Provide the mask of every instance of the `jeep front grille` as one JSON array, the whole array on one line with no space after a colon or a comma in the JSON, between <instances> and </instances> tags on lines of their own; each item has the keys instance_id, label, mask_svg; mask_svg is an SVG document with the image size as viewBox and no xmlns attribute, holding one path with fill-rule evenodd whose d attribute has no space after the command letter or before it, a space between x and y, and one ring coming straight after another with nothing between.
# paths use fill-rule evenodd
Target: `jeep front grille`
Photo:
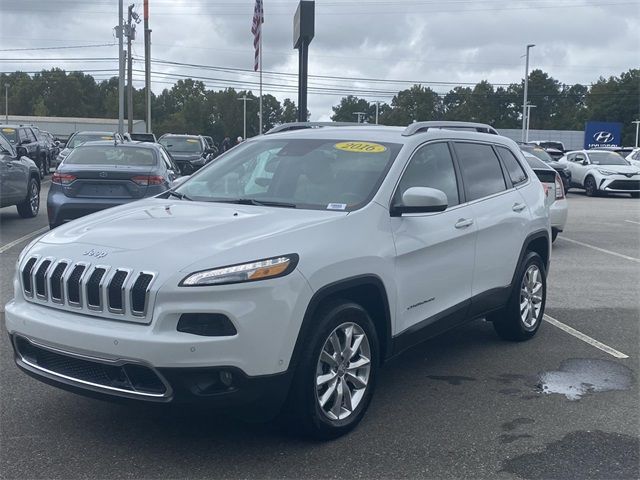
<instances>
[{"instance_id":1,"label":"jeep front grille","mask_svg":"<svg viewBox=\"0 0 640 480\"><path fill-rule=\"evenodd\" d=\"M104 265L93 265L83 262L75 262L65 259L42 258L34 255L23 262L19 275L25 297L30 301L58 308L72 308L93 315L105 316L111 318L121 318L127 315L137 316L137 321L142 321L149 316L151 287L155 276L153 272L141 271L137 272L127 268L116 268Z\"/></svg>"}]
</instances>

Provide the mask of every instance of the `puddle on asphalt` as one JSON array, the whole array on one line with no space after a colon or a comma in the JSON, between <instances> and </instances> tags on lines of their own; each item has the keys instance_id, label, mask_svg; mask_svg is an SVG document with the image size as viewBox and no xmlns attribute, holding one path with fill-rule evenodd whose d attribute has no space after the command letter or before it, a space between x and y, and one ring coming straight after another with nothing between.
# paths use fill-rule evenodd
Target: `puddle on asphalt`
<instances>
[{"instance_id":1,"label":"puddle on asphalt","mask_svg":"<svg viewBox=\"0 0 640 480\"><path fill-rule=\"evenodd\" d=\"M631 370L625 366L615 362L606 360L574 358L562 362L558 371L544 372L540 374L538 386L544 394L558 394L565 395L568 400L578 400L584 395L591 393L630 389L633 381L633 375Z\"/></svg>"}]
</instances>

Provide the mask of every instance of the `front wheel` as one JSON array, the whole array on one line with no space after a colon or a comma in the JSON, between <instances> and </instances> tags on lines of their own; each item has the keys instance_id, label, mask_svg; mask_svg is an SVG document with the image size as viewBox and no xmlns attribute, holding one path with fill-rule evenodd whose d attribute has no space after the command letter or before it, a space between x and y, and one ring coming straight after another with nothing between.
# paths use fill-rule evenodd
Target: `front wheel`
<instances>
[{"instance_id":1,"label":"front wheel","mask_svg":"<svg viewBox=\"0 0 640 480\"><path fill-rule=\"evenodd\" d=\"M330 439L343 435L353 429L364 416L373 394L379 361L379 346L375 327L368 313L358 304L348 301L336 301L326 306L318 314L314 323L314 331L310 336L297 370L289 400L289 403L294 411L294 421L307 435L320 439Z\"/></svg>"},{"instance_id":2,"label":"front wheel","mask_svg":"<svg viewBox=\"0 0 640 480\"><path fill-rule=\"evenodd\" d=\"M521 263L508 304L502 311L493 314L489 319L493 322L494 328L500 337L507 340L518 341L528 340L534 336L539 328L543 318L546 300L546 280L545 267L542 259L538 253L529 251Z\"/></svg>"},{"instance_id":3,"label":"front wheel","mask_svg":"<svg viewBox=\"0 0 640 480\"><path fill-rule=\"evenodd\" d=\"M585 179L585 187L586 195L590 197L597 196L598 192L598 189L594 178L590 176Z\"/></svg>"},{"instance_id":4,"label":"front wheel","mask_svg":"<svg viewBox=\"0 0 640 480\"><path fill-rule=\"evenodd\" d=\"M40 183L34 178L30 178L28 188L27 198L20 203L16 205L19 215L23 218L32 218L38 215L40 200Z\"/></svg>"}]
</instances>

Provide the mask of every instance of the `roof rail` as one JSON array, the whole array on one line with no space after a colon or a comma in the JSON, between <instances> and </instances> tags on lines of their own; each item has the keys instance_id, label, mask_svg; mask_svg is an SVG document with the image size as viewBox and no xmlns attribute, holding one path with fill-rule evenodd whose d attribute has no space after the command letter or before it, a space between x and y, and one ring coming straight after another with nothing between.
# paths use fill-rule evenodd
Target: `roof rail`
<instances>
[{"instance_id":1,"label":"roof rail","mask_svg":"<svg viewBox=\"0 0 640 480\"><path fill-rule=\"evenodd\" d=\"M292 122L290 123L286 123L276 126L269 130L266 134L270 134L303 129L327 127L357 126L372 126L366 123L346 122Z\"/></svg>"},{"instance_id":2,"label":"roof rail","mask_svg":"<svg viewBox=\"0 0 640 480\"><path fill-rule=\"evenodd\" d=\"M423 122L415 122L406 127L402 134L404 136L410 136L419 133L423 133L431 129L467 130L472 130L478 132L499 135L496 129L487 124L471 122L453 121L425 121Z\"/></svg>"}]
</instances>

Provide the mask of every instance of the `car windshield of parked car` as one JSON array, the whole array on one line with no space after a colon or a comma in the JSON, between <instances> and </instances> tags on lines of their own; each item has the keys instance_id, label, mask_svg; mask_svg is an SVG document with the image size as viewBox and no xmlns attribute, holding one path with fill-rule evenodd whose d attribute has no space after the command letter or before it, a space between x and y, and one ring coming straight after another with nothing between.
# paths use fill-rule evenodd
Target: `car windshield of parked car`
<instances>
[{"instance_id":1,"label":"car windshield of parked car","mask_svg":"<svg viewBox=\"0 0 640 480\"><path fill-rule=\"evenodd\" d=\"M77 134L73 136L66 146L67 148L72 149L87 142L92 141L105 141L103 140L113 141L114 139L113 134L97 133L89 133Z\"/></svg>"},{"instance_id":2,"label":"car windshield of parked car","mask_svg":"<svg viewBox=\"0 0 640 480\"><path fill-rule=\"evenodd\" d=\"M299 139L284 138L248 142L235 147L222 157L203 169L175 190L193 200L273 205L285 207L348 211L358 208L369 202L377 190L390 166L401 148L400 144L376 143L356 140L348 141L325 139Z\"/></svg>"},{"instance_id":3,"label":"car windshield of parked car","mask_svg":"<svg viewBox=\"0 0 640 480\"><path fill-rule=\"evenodd\" d=\"M18 140L18 134L17 130L13 128L6 127L1 129L2 133L5 137L11 144L16 145L19 143Z\"/></svg>"},{"instance_id":4,"label":"car windshield of parked car","mask_svg":"<svg viewBox=\"0 0 640 480\"><path fill-rule=\"evenodd\" d=\"M64 161L64 165L105 165L128 166L141 166L152 167L156 165L157 161L156 157L151 149L136 147L128 147L105 145L86 145L75 148Z\"/></svg>"},{"instance_id":5,"label":"car windshield of parked car","mask_svg":"<svg viewBox=\"0 0 640 480\"><path fill-rule=\"evenodd\" d=\"M164 137L158 141L171 153L191 153L198 154L204 152L200 140L195 138L171 136L169 137Z\"/></svg>"},{"instance_id":6,"label":"car windshield of parked car","mask_svg":"<svg viewBox=\"0 0 640 480\"><path fill-rule=\"evenodd\" d=\"M595 165L628 165L628 163L623 157L618 154L614 152L591 152L588 154L591 163Z\"/></svg>"}]
</instances>

